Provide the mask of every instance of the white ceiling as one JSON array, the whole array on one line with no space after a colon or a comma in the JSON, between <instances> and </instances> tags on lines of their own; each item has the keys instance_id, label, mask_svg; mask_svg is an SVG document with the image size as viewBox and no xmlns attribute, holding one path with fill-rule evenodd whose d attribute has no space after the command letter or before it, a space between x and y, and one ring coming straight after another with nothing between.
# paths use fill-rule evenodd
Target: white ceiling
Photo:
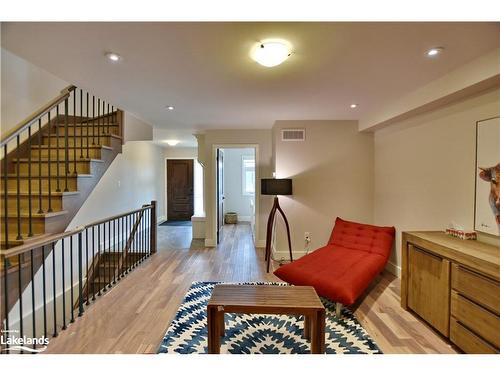
<instances>
[{"instance_id":1,"label":"white ceiling","mask_svg":"<svg viewBox=\"0 0 500 375\"><path fill-rule=\"evenodd\" d=\"M150 122L166 137L175 134L189 134L194 130L214 128L271 128L275 120L306 119L359 119L389 102L500 46L500 23L165 23L2 23L2 46L67 81L87 89ZM249 52L254 43L272 36L286 39L294 45L294 54L283 64L274 68L264 68L250 59ZM436 59L428 59L424 51L435 46L445 46L445 52ZM112 65L103 56L107 50L123 55L123 61ZM175 105L175 111L166 111L165 105ZM359 105L354 111L348 107L353 101Z\"/></svg>"}]
</instances>

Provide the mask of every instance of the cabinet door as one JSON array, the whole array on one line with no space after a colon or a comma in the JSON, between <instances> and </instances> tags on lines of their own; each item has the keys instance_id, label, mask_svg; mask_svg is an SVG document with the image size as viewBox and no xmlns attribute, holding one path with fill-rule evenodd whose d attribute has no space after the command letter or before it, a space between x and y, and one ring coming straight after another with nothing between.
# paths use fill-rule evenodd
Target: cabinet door
<instances>
[{"instance_id":1,"label":"cabinet door","mask_svg":"<svg viewBox=\"0 0 500 375\"><path fill-rule=\"evenodd\" d=\"M429 323L437 330L447 337L449 336L450 296L450 265L449 261L438 256L409 244L408 245L408 307Z\"/></svg>"}]
</instances>

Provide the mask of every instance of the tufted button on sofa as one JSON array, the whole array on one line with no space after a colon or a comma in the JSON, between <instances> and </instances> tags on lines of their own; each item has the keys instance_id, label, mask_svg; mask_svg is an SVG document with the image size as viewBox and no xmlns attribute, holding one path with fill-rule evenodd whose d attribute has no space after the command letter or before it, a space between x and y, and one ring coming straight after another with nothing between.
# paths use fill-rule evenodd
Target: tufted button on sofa
<instances>
[{"instance_id":1,"label":"tufted button on sofa","mask_svg":"<svg viewBox=\"0 0 500 375\"><path fill-rule=\"evenodd\" d=\"M344 305L352 305L377 275L384 269L389 257L395 237L395 227L382 227L352 222L337 218L327 245L313 252L277 269L274 273L279 279L294 285L304 285L313 286L318 294Z\"/></svg>"}]
</instances>

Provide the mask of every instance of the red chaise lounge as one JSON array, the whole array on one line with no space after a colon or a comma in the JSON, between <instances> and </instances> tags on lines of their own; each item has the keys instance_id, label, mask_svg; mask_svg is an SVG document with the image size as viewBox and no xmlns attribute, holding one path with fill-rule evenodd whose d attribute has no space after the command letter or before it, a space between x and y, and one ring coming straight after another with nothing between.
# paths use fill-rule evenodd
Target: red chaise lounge
<instances>
[{"instance_id":1,"label":"red chaise lounge","mask_svg":"<svg viewBox=\"0 0 500 375\"><path fill-rule=\"evenodd\" d=\"M381 227L347 221L337 218L327 245L315 251L277 269L274 273L277 277L286 282L295 285L303 285L313 286L318 294L336 302L336 311L339 316L343 305L352 305L374 279L384 268L388 260L395 237L395 227Z\"/></svg>"}]
</instances>

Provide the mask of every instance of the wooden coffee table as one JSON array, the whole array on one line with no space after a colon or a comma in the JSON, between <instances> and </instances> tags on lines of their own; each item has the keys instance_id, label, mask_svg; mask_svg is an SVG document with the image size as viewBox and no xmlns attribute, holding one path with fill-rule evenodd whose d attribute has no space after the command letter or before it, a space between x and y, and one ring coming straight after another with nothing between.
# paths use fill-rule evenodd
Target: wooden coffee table
<instances>
[{"instance_id":1,"label":"wooden coffee table","mask_svg":"<svg viewBox=\"0 0 500 375\"><path fill-rule=\"evenodd\" d=\"M290 315L304 315L304 337L311 341L311 353L325 353L325 309L313 287L299 286L253 285L215 285L212 294L207 306L208 328L208 353L215 354L220 353L220 337L224 335L225 328L224 323L224 313L267 314Z\"/></svg>"}]
</instances>

